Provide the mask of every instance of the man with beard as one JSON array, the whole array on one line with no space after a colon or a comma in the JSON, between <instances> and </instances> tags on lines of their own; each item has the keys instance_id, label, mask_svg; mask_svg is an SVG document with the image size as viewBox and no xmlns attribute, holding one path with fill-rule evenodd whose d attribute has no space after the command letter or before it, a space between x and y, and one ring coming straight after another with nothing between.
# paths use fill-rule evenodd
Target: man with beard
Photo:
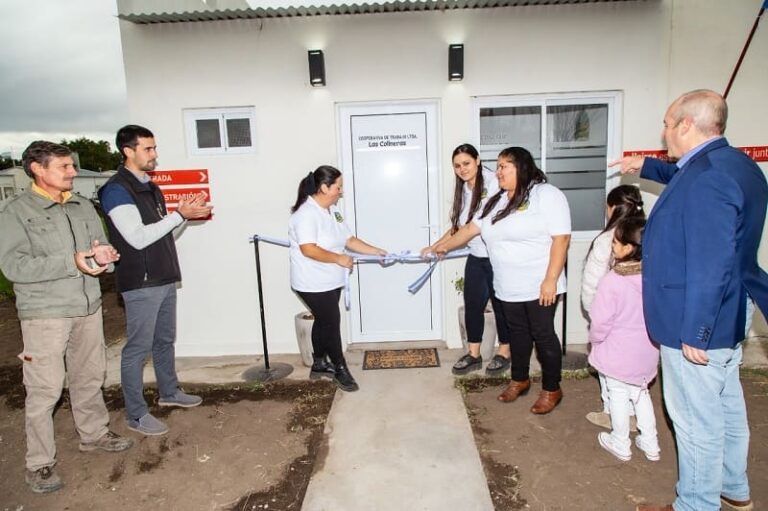
<instances>
[{"instance_id":1,"label":"man with beard","mask_svg":"<svg viewBox=\"0 0 768 511\"><path fill-rule=\"evenodd\" d=\"M154 136L150 130L136 125L127 125L119 130L115 142L124 160L116 174L98 192L106 219L110 238L121 254L121 261L116 270L117 287L125 303L127 327L127 341L122 351L121 368L121 379L128 429L147 435L162 435L168 431L167 425L150 414L143 396L143 367L146 356L151 352L159 393L158 406L193 407L203 402L200 397L187 394L179 387L175 367L176 303L176 287L181 278L173 231L187 220L205 218L210 214L212 208L206 205L202 196L180 201L175 212L168 215L163 195L147 173L157 167L157 154Z\"/></svg>"}]
</instances>

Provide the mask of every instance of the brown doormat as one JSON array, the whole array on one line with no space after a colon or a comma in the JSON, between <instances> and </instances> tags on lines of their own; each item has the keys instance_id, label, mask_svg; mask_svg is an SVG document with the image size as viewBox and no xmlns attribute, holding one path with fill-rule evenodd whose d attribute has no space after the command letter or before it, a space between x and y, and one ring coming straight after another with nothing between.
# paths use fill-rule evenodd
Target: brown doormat
<instances>
[{"instance_id":1,"label":"brown doormat","mask_svg":"<svg viewBox=\"0 0 768 511\"><path fill-rule=\"evenodd\" d=\"M374 350L365 352L363 366L363 370L376 369L411 368L439 367L440 365L438 354L436 348L425 348L421 349L389 350Z\"/></svg>"}]
</instances>

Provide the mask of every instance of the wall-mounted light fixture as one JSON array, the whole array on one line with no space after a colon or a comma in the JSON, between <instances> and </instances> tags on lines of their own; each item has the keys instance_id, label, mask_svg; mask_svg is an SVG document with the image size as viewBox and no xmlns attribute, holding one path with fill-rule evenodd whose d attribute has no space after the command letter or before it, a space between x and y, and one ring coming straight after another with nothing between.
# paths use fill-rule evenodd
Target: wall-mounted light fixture
<instances>
[{"instance_id":1,"label":"wall-mounted light fixture","mask_svg":"<svg viewBox=\"0 0 768 511\"><path fill-rule=\"evenodd\" d=\"M308 53L310 84L315 87L324 86L326 85L326 81L323 50L309 50Z\"/></svg>"},{"instance_id":2,"label":"wall-mounted light fixture","mask_svg":"<svg viewBox=\"0 0 768 511\"><path fill-rule=\"evenodd\" d=\"M451 44L449 47L449 81L462 81L464 74L464 61L463 50L464 48L463 44Z\"/></svg>"}]
</instances>

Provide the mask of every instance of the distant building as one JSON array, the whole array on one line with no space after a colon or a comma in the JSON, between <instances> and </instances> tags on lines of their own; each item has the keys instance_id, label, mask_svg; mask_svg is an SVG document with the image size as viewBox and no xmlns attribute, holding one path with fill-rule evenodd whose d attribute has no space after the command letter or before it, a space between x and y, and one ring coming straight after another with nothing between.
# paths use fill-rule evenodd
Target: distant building
<instances>
[{"instance_id":1,"label":"distant building","mask_svg":"<svg viewBox=\"0 0 768 511\"><path fill-rule=\"evenodd\" d=\"M73 191L89 199L95 199L98 190L116 171L108 171L101 173L85 169L80 169L74 181ZM24 171L22 167L13 167L4 170L0 170L0 200L13 196L26 190L30 185L31 181Z\"/></svg>"}]
</instances>

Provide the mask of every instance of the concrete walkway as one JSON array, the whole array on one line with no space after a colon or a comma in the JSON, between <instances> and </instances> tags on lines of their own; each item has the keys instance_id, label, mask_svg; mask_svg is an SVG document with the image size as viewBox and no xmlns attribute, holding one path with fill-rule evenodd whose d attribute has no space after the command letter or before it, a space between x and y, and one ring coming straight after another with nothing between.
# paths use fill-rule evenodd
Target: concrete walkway
<instances>
[{"instance_id":1,"label":"concrete walkway","mask_svg":"<svg viewBox=\"0 0 768 511\"><path fill-rule=\"evenodd\" d=\"M460 353L443 350L441 367L424 369L361 370L361 352L348 353L347 360L361 390L353 393L337 392L326 426L328 453L324 463L312 477L302 507L303 511L349 511L365 509L382 511L459 509L469 511L492 511L493 507L484 473L460 392L455 387L450 368Z\"/></svg>"}]
</instances>

